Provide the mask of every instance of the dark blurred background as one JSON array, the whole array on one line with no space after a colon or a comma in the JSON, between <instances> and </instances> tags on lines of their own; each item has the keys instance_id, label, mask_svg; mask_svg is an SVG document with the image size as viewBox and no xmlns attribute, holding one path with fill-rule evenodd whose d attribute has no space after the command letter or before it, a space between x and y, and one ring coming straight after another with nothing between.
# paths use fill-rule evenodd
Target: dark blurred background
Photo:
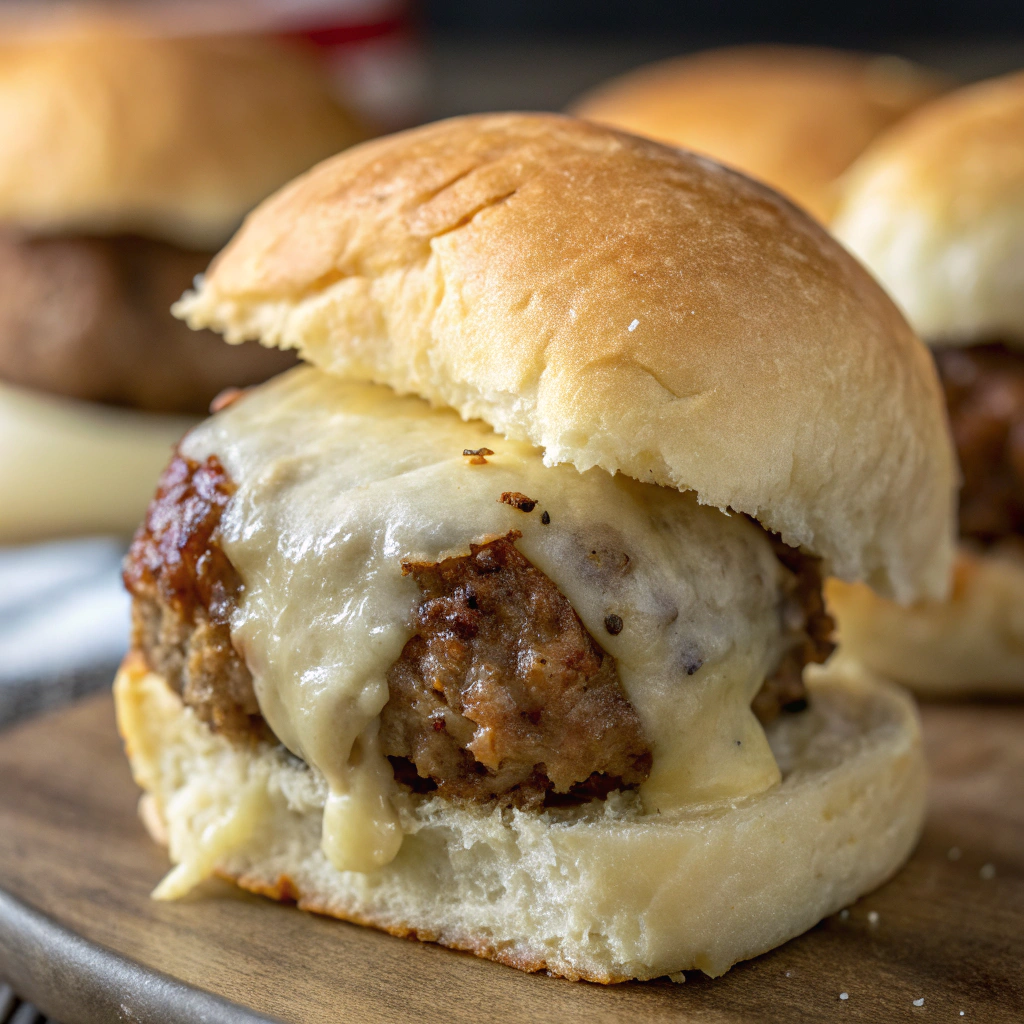
<instances>
[{"instance_id":1,"label":"dark blurred background","mask_svg":"<svg viewBox=\"0 0 1024 1024\"><path fill-rule=\"evenodd\" d=\"M900 54L968 81L1024 67L1024 0L970 0L815 2L808 0L686 3L679 0L367 0L0 0L0 18L65 9L112 6L159 13L158 20L179 30L222 31L232 28L301 34L320 46L336 72L343 92L381 128L391 129L419 121L474 111L506 109L560 109L584 91L614 75L656 59L734 43L758 42L812 44Z\"/></svg>"},{"instance_id":2,"label":"dark blurred background","mask_svg":"<svg viewBox=\"0 0 1024 1024\"><path fill-rule=\"evenodd\" d=\"M559 109L575 96L605 78L654 59L732 43L759 42L815 44L896 53L933 66L968 81L1024 66L1024 3L1012 0L935 0L909 3L863 0L856 3L782 2L674 2L670 0L504 0L424 0L416 9L426 47L430 86L429 115L444 116L476 110L510 108Z\"/></svg>"},{"instance_id":3,"label":"dark blurred background","mask_svg":"<svg viewBox=\"0 0 1024 1024\"><path fill-rule=\"evenodd\" d=\"M577 37L581 35L649 35L656 38L672 32L681 40L700 36L714 42L764 40L792 42L865 45L898 36L959 35L966 33L1001 33L1015 30L1021 24L1022 5L1014 0L934 0L915 3L869 0L847 4L810 2L769 3L752 1L731 3L715 2L691 3L669 0L590 0L584 3L567 0L428 0L423 5L428 26L438 32L470 31L485 34L512 32Z\"/></svg>"}]
</instances>

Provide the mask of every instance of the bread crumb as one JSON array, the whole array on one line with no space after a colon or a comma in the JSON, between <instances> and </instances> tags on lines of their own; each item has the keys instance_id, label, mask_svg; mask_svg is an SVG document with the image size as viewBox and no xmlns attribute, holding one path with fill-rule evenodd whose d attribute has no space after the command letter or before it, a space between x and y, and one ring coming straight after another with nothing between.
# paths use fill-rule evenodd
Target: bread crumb
<instances>
[{"instance_id":1,"label":"bread crumb","mask_svg":"<svg viewBox=\"0 0 1024 1024\"><path fill-rule=\"evenodd\" d=\"M923 1006L924 1002L924 997L922 997L917 999L913 1000L913 1005L917 1007Z\"/></svg>"},{"instance_id":2,"label":"bread crumb","mask_svg":"<svg viewBox=\"0 0 1024 1024\"><path fill-rule=\"evenodd\" d=\"M947 856L950 861L957 861L962 857L962 852L959 847L954 846L949 849L947 853Z\"/></svg>"},{"instance_id":3,"label":"bread crumb","mask_svg":"<svg viewBox=\"0 0 1024 1024\"><path fill-rule=\"evenodd\" d=\"M994 878L996 874L996 869L994 864L990 863L986 863L980 868L979 875L982 880L990 880Z\"/></svg>"},{"instance_id":4,"label":"bread crumb","mask_svg":"<svg viewBox=\"0 0 1024 1024\"><path fill-rule=\"evenodd\" d=\"M880 917L877 911L870 911L867 916L868 916L868 921L871 926L876 926L879 922Z\"/></svg>"},{"instance_id":5,"label":"bread crumb","mask_svg":"<svg viewBox=\"0 0 1024 1024\"><path fill-rule=\"evenodd\" d=\"M217 414L232 405L245 394L250 389L235 387L229 387L220 391L211 402L209 407L209 411L211 415Z\"/></svg>"},{"instance_id":6,"label":"bread crumb","mask_svg":"<svg viewBox=\"0 0 1024 1024\"><path fill-rule=\"evenodd\" d=\"M849 994L846 992L841 992L839 995L839 1000L844 1001L849 1000Z\"/></svg>"},{"instance_id":7,"label":"bread crumb","mask_svg":"<svg viewBox=\"0 0 1024 1024\"><path fill-rule=\"evenodd\" d=\"M463 449L463 456L471 457L469 461L471 465L486 465L487 461L486 457L495 453L489 448L483 447L478 449Z\"/></svg>"},{"instance_id":8,"label":"bread crumb","mask_svg":"<svg viewBox=\"0 0 1024 1024\"><path fill-rule=\"evenodd\" d=\"M537 504L536 499L533 499L520 492L503 492L500 497L499 501L525 513L529 513L533 511Z\"/></svg>"}]
</instances>

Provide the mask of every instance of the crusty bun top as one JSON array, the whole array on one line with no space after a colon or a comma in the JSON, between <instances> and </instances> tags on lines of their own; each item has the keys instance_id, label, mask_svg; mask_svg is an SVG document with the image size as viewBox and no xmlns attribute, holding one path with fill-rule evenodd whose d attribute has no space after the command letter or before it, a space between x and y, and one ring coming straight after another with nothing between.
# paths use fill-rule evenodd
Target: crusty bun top
<instances>
[{"instance_id":1,"label":"crusty bun top","mask_svg":"<svg viewBox=\"0 0 1024 1024\"><path fill-rule=\"evenodd\" d=\"M867 263L903 307L917 330L932 344L966 344L999 340L1024 346L1024 71L958 90L931 103L877 140L850 170L834 228L838 236Z\"/></svg>"},{"instance_id":2,"label":"crusty bun top","mask_svg":"<svg viewBox=\"0 0 1024 1024\"><path fill-rule=\"evenodd\" d=\"M822 555L836 575L865 580L901 600L944 592L951 558L954 467L941 394L929 355L880 288L817 224L772 192L707 160L557 114L500 114L457 118L367 143L318 166L259 207L214 263L201 286L175 308L194 327L213 327L235 342L257 336L264 344L298 348L305 359L341 377L371 380L420 395L545 449L545 461L623 472L639 480L696 491L701 502L755 516L789 543Z\"/></svg>"},{"instance_id":3,"label":"crusty bun top","mask_svg":"<svg viewBox=\"0 0 1024 1024\"><path fill-rule=\"evenodd\" d=\"M141 233L198 248L215 248L225 241L251 207L297 173L362 137L353 120L331 98L325 76L304 51L282 43L246 38L158 38L127 22L91 20L69 22L50 31L7 35L0 40L0 221L38 232Z\"/></svg>"},{"instance_id":4,"label":"crusty bun top","mask_svg":"<svg viewBox=\"0 0 1024 1024\"><path fill-rule=\"evenodd\" d=\"M826 219L834 208L837 178L879 132L940 90L942 79L900 58L813 48L757 45L714 50L654 64L610 81L582 98L573 108L576 115L707 154L782 191L820 219Z\"/></svg>"}]
</instances>

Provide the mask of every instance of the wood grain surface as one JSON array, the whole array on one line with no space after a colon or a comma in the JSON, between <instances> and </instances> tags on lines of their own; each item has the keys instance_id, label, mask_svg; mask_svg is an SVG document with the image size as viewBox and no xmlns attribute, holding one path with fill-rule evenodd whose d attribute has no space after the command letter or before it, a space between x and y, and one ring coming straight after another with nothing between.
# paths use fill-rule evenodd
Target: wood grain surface
<instances>
[{"instance_id":1,"label":"wood grain surface","mask_svg":"<svg viewBox=\"0 0 1024 1024\"><path fill-rule=\"evenodd\" d=\"M1019 1021L1024 1019L1024 705L932 705L922 711L933 778L929 819L920 846L908 866L889 884L790 943L713 981L694 971L683 986L664 981L606 987L527 974L432 945L420 944L310 915L212 882L182 903L154 903L147 895L167 868L164 852L151 844L136 817L136 795L114 728L112 702L105 694L0 735L0 888L49 915L79 935L171 976L286 1022L554 1022L639 1020L687 1022L806 1021Z\"/></svg>"}]
</instances>

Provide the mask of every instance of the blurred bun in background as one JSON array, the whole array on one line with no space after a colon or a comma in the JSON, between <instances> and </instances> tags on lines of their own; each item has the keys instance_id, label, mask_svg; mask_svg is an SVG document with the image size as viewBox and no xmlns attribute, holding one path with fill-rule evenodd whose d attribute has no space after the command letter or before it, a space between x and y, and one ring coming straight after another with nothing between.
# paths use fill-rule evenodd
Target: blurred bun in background
<instances>
[{"instance_id":1,"label":"blurred bun in background","mask_svg":"<svg viewBox=\"0 0 1024 1024\"><path fill-rule=\"evenodd\" d=\"M961 549L951 601L900 609L852 585L831 584L831 597L845 647L863 661L925 692L1024 692L1024 72L962 88L925 106L877 140L849 171L833 230L889 290L920 334L934 347L963 475L960 503Z\"/></svg>"},{"instance_id":2,"label":"blurred bun in background","mask_svg":"<svg viewBox=\"0 0 1024 1024\"><path fill-rule=\"evenodd\" d=\"M299 45L257 37L157 38L140 25L104 18L72 21L0 39L0 219L38 233L141 234L193 249L219 249L248 210L291 177L363 137L358 125L332 98L325 70Z\"/></svg>"},{"instance_id":3,"label":"blurred bun in background","mask_svg":"<svg viewBox=\"0 0 1024 1024\"><path fill-rule=\"evenodd\" d=\"M832 229L869 266L903 308L918 332L934 346L965 346L1000 340L1024 351L1024 71L959 89L933 102L877 140L849 172Z\"/></svg>"},{"instance_id":4,"label":"blurred bun in background","mask_svg":"<svg viewBox=\"0 0 1024 1024\"><path fill-rule=\"evenodd\" d=\"M154 481L188 420L180 417L203 414L221 389L256 384L293 364L295 357L252 344L232 348L210 333L196 334L170 316L169 307L232 234L250 208L296 174L366 136L363 127L334 99L324 64L299 42L241 36L163 37L128 19L78 15L11 30L8 18L0 43L0 426L0 542L91 530L130 530L139 519Z\"/></svg>"},{"instance_id":5,"label":"blurred bun in background","mask_svg":"<svg viewBox=\"0 0 1024 1024\"><path fill-rule=\"evenodd\" d=\"M837 198L836 180L878 133L945 88L942 77L901 58L806 47L750 45L708 51L647 66L606 83L578 100L571 109L579 116L707 155L746 173L782 192L821 220L828 220Z\"/></svg>"}]
</instances>

